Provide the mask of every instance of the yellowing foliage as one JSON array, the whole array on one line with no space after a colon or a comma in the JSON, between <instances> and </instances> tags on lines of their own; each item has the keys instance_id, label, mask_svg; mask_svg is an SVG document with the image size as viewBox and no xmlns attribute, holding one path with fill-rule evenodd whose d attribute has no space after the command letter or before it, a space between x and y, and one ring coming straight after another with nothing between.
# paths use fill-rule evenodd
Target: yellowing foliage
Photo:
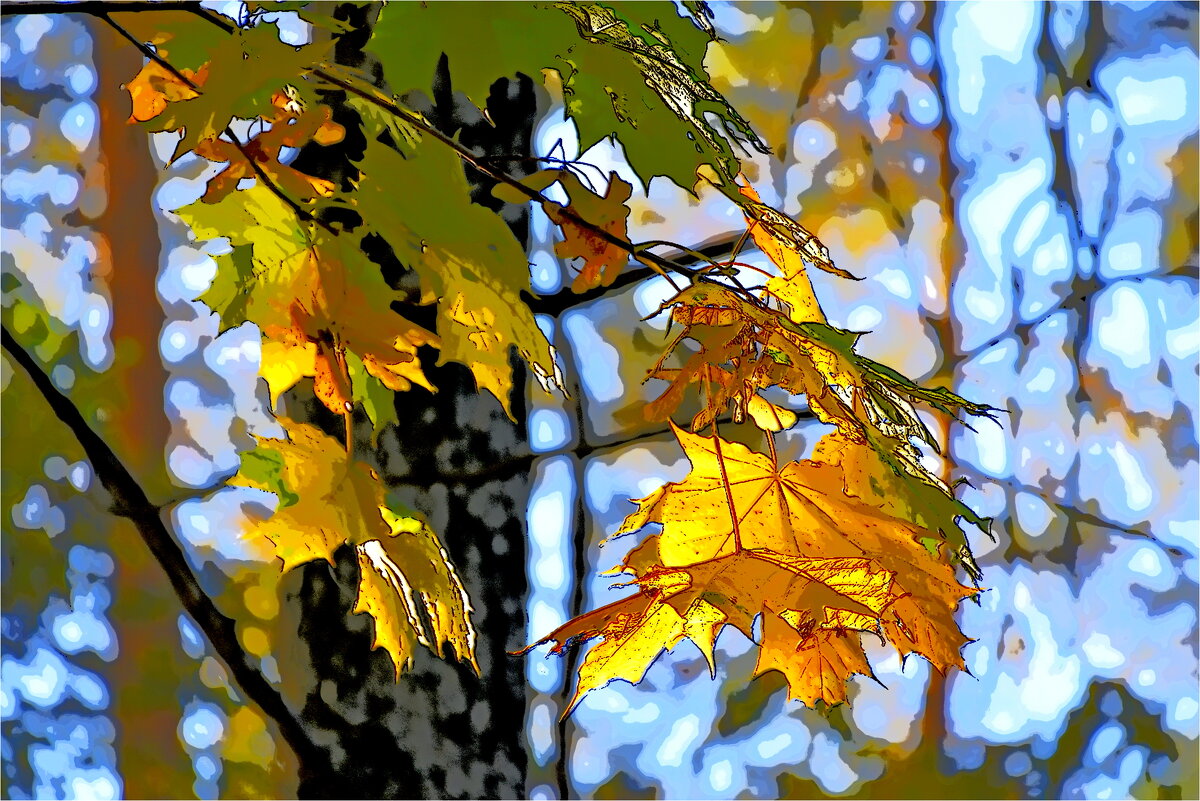
<instances>
[{"instance_id":1,"label":"yellowing foliage","mask_svg":"<svg viewBox=\"0 0 1200 801\"><path fill-rule=\"evenodd\" d=\"M658 525L615 571L636 590L630 597L578 617L544 638L557 653L573 641L597 640L582 663L572 709L587 692L614 679L638 682L657 655L688 637L715 670L713 644L726 624L750 636L762 619L758 671L780 670L796 700L844 702L848 676L871 673L858 637L867 631L941 669L963 665L954 608L979 590L958 583L955 568L980 578L959 521L987 528L920 459L917 443L938 444L915 410L921 403L953 418L994 412L942 388L925 387L854 351L859 334L828 326L811 286L809 268L852 279L808 228L765 203L741 175L731 136L746 150L767 146L708 80L703 64L714 32L703 12L690 21L672 7L580 1L498 4L474 20L449 3L396 3L383 9L367 43L384 73L378 82L327 60L344 25L309 9L305 19L327 29L308 46L286 46L269 24L213 26L203 11L116 12L149 59L129 84L134 120L156 131L180 132L176 155L190 151L226 166L210 180L202 200L178 212L200 239L226 237L231 245L204 300L220 315L223 329L253 321L263 335L261 371L273 405L303 378L312 377L314 395L345 420L351 452L353 410L364 408L377 432L396 419L392 393L433 386L421 368L424 347L465 366L511 417L514 350L547 390L564 386L553 350L533 316L526 256L502 218L472 200L462 164L498 181L495 196L512 203L535 198L565 237L555 250L563 260L580 259L574 292L613 285L631 254L684 281L662 307L679 331L648 375L667 384L645 413L669 421L693 390L704 400L688 432L670 423L693 468L687 477L641 499L615 536ZM374 646L389 652L398 677L420 646L475 664L470 602L444 548L425 522L393 512L375 472L318 429L280 417L287 439L260 439L230 483L275 493L279 507L246 532L266 544L286 569L353 547L360 574L355 610L374 618ZM456 88L481 106L498 74L546 77L587 145L615 134L644 185L660 175L693 192L700 174L716 185L746 221L746 236L777 268L760 287L740 283L736 258L700 267L664 263L627 239L632 185L613 174L603 197L587 189L566 162L518 182L409 105L444 58ZM799 397L831 431L807 460L779 462L772 435L797 424L797 411L763 397L769 391ZM285 148L335 145L348 137L350 164L333 178L305 174L279 161ZM762 430L766 453L720 436L716 427L725 414ZM349 133L320 100L340 94L360 129ZM229 124L238 118L259 123L245 142L234 140ZM570 198L565 207L539 193L554 180ZM403 280L384 279L379 256L400 264ZM742 63L718 47L714 63Z\"/></svg>"},{"instance_id":2,"label":"yellowing foliage","mask_svg":"<svg viewBox=\"0 0 1200 801\"><path fill-rule=\"evenodd\" d=\"M764 616L758 672L776 668L786 675L792 697L810 704L819 699L831 704L846 700L844 682L853 672L871 675L856 632L863 631L885 637L904 653L919 653L940 669L964 667L959 650L968 642L952 619L955 606L978 590L959 584L939 552L930 553L920 542L929 532L844 494L846 475L837 467L810 461L774 465L770 457L716 436L703 437L673 428L693 468L684 481L666 485L642 500L613 536L632 534L655 522L663 528L630 553L617 572L630 574L639 594L571 621L542 640L560 649L570 641L603 638L582 663L577 693L568 710L588 691L617 678L638 681L655 658L686 636L694 640L712 665L712 647L720 628L728 623L751 637L757 615Z\"/></svg>"},{"instance_id":3,"label":"yellowing foliage","mask_svg":"<svg viewBox=\"0 0 1200 801\"><path fill-rule=\"evenodd\" d=\"M338 442L315 427L279 417L288 439L258 438L258 447L242 456L241 470L227 483L275 493L279 505L271 515L258 519L245 534L266 540L285 572L309 561L323 559L332 564L336 550L347 543L355 548L361 572L354 612L369 614L374 620L374 647L382 648L391 656L397 676L412 665L418 643L446 658L446 645L452 646L457 657L478 671L474 650L476 636L469 619L471 606L465 589L435 533L421 520L396 514L386 506L385 494L377 475L363 463L350 459Z\"/></svg>"}]
</instances>

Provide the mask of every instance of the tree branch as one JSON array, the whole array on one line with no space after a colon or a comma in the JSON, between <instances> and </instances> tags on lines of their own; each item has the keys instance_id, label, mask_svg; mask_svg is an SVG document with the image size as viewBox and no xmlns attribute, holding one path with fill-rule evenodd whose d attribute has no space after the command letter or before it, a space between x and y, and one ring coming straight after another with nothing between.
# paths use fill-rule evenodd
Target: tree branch
<instances>
[{"instance_id":1,"label":"tree branch","mask_svg":"<svg viewBox=\"0 0 1200 801\"><path fill-rule=\"evenodd\" d=\"M316 77L355 95L401 119L452 149L465 162L484 175L500 183L504 183L533 201L541 203L553 202L542 193L527 186L506 172L492 168L485 159L480 158L459 142L438 130L419 115L372 91L367 91L320 68L315 68L310 71ZM615 235L579 215L568 205L560 210L561 215L608 244L622 249L660 274L672 272L685 276L690 280L697 276L696 271L643 249L626 239Z\"/></svg>"},{"instance_id":2,"label":"tree branch","mask_svg":"<svg viewBox=\"0 0 1200 801\"><path fill-rule=\"evenodd\" d=\"M594 289L583 293L560 293L563 297L553 301L534 300L529 304L535 312L556 315L571 307L589 302L619 287L627 286L655 274L664 275L671 272L685 276L690 280L703 280L700 273L687 265L698 260L678 261L657 255L588 221L568 206L561 209L562 216L608 244L623 250L639 261L649 266L646 270L626 270L612 286ZM203 90L172 65L126 31L110 17L109 13L157 10L181 10L190 12L230 33L237 27L195 3L183 2L131 2L113 3L84 0L80 2L42 2L10 3L4 6L4 13L85 13L97 16L116 29L145 55L197 92ZM316 77L359 97L400 118L452 149L462 160L493 180L507 185L535 202L543 203L552 202L544 194L525 185L505 171L495 169L456 140L446 135L416 114L375 92L364 89L321 68L315 68L309 71ZM225 133L251 165L257 177L304 220L321 225L332 232L328 225L299 205L269 180L233 133L227 127Z\"/></svg>"},{"instance_id":3,"label":"tree branch","mask_svg":"<svg viewBox=\"0 0 1200 801\"><path fill-rule=\"evenodd\" d=\"M85 0L81 2L56 2L52 0L45 2L5 2L0 8L0 15L6 16L26 14L52 14L79 13L100 16L109 12L154 10L165 11L183 11L192 12L198 7L198 3L191 1L169 0L137 2L114 2L110 0Z\"/></svg>"},{"instance_id":4,"label":"tree branch","mask_svg":"<svg viewBox=\"0 0 1200 801\"><path fill-rule=\"evenodd\" d=\"M319 225L331 233L336 233L331 226L301 206L270 179L234 133L227 125L224 130L230 141L250 166L252 170L265 187L291 208L301 220ZM90 12L106 23L131 43L146 57L168 71L177 79L198 93L202 93L203 89L144 43L140 41L109 16L109 11L119 10L110 5L107 9L102 8ZM187 3L189 12L200 7ZM208 15L200 15L212 21Z\"/></svg>"},{"instance_id":5,"label":"tree branch","mask_svg":"<svg viewBox=\"0 0 1200 801\"><path fill-rule=\"evenodd\" d=\"M3 349L24 369L55 414L72 432L83 448L96 474L113 499L115 512L133 522L146 545L166 573L177 596L185 609L206 635L242 692L278 725L280 734L297 755L303 771L315 770L319 752L279 693L248 660L237 639L235 621L221 613L200 586L180 546L162 521L159 508L150 502L142 488L103 439L93 431L72 401L57 390L38 364L23 348L5 327L0 327Z\"/></svg>"},{"instance_id":6,"label":"tree branch","mask_svg":"<svg viewBox=\"0 0 1200 801\"><path fill-rule=\"evenodd\" d=\"M535 314L544 314L556 317L571 309L609 295L616 291L661 273L648 267L623 270L610 285L595 288L579 293L567 289L548 295L524 298L527 305ZM697 253L713 259L729 254L735 239L724 238L713 243L696 249ZM673 263L686 266L699 263L701 260L685 255L671 259Z\"/></svg>"}]
</instances>

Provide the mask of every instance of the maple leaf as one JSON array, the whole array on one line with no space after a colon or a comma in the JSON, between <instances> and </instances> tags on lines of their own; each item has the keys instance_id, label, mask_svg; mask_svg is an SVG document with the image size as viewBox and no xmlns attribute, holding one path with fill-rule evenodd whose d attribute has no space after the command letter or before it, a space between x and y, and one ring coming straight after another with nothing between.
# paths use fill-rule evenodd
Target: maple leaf
<instances>
[{"instance_id":1,"label":"maple leaf","mask_svg":"<svg viewBox=\"0 0 1200 801\"><path fill-rule=\"evenodd\" d=\"M772 432L784 430L790 428L796 424L799 418L795 412L767 401L755 393L746 403L746 412L751 418L757 427L764 431Z\"/></svg>"},{"instance_id":2,"label":"maple leaf","mask_svg":"<svg viewBox=\"0 0 1200 801\"><path fill-rule=\"evenodd\" d=\"M497 75L519 72L537 79L546 76L548 89L562 96L565 113L580 129L580 153L601 140L618 134L629 162L647 185L656 175L664 175L688 191L694 191L698 166L707 165L724 177L736 173L736 158L727 136L736 135L742 143L766 153L766 147L750 126L705 79L704 56L711 38L681 14L662 14L652 4L546 3L512 2L491 5L485 20L467 20L454 5L439 3L395 3L382 11L368 47L379 57L387 82L398 90L426 90L441 58L447 58L454 89L464 93L483 109Z\"/></svg>"},{"instance_id":3,"label":"maple leaf","mask_svg":"<svg viewBox=\"0 0 1200 801\"><path fill-rule=\"evenodd\" d=\"M615 679L638 683L654 660L684 638L691 639L700 649L715 676L714 644L721 628L729 623L750 636L757 614L813 630L818 627L844 631L853 627L844 622L874 614L858 597L877 600L882 610L888 602L879 600L879 587L890 587L890 574L872 570L865 560L792 559L765 551L746 551L683 570L666 568L659 564L643 564L656 546L654 537L630 555L622 571L642 571L636 581L642 592L577 618L529 647L551 641L553 653L559 653L570 643L601 637L580 665L576 693L563 714L568 714L586 693ZM884 583L872 579L882 575ZM797 695L810 703L814 699Z\"/></svg>"},{"instance_id":4,"label":"maple leaf","mask_svg":"<svg viewBox=\"0 0 1200 801\"><path fill-rule=\"evenodd\" d=\"M959 649L968 642L952 619L956 604L978 591L958 583L940 548L931 552L921 543L930 533L843 493L846 478L840 467L808 461L776 466L769 457L718 437L703 437L672 427L693 468L682 482L668 484L637 502L639 507L612 536L621 537L657 522L663 530L634 549L615 572L631 574L639 594L571 621L543 639L559 651L570 642L602 637L581 665L576 698L613 678L639 681L654 658L686 636L695 640L712 668L712 648L720 628L729 623L751 637L757 616L765 616L758 672L780 668L787 678L792 696L810 704L820 699L831 705L845 700L844 681L853 673L871 674L856 636L862 630L890 639L902 653L919 652L940 670L964 666Z\"/></svg>"},{"instance_id":5,"label":"maple leaf","mask_svg":"<svg viewBox=\"0 0 1200 801\"><path fill-rule=\"evenodd\" d=\"M385 649L392 657L397 676L412 666L417 644L424 645L442 658L449 658L444 646L451 645L460 660L468 662L478 675L480 671L475 655L476 634L468 619L472 609L469 598L444 548L430 528L419 519L397 516L385 507L379 507L380 514L390 530L390 536L360 544L357 549L360 569L360 583L353 612L370 614L376 620L373 647Z\"/></svg>"},{"instance_id":6,"label":"maple leaf","mask_svg":"<svg viewBox=\"0 0 1200 801\"><path fill-rule=\"evenodd\" d=\"M805 256L828 261L828 251L814 238L807 241L808 249L803 246L797 247L798 235L785 226L772 226L764 223L780 215L775 211L768 217L762 209L769 209L761 201L754 187L747 182L737 188L749 201L742 208L749 227L749 232L758 248L779 268L781 275L767 279L766 292L788 305L790 318L797 322L825 322L825 317L820 308L804 263ZM782 236L776 234L777 227L782 231ZM809 233L801 229L804 236Z\"/></svg>"},{"instance_id":7,"label":"maple leaf","mask_svg":"<svg viewBox=\"0 0 1200 801\"><path fill-rule=\"evenodd\" d=\"M354 200L367 228L387 240L399 260L412 267L419 277L425 301L438 302L441 363L453 360L469 367L479 387L489 391L499 399L506 414L513 417L509 398L513 389L509 352L515 347L546 391L563 385L553 351L520 294L529 291L528 261L503 221L488 209L469 202L469 189L455 155L435 142L428 146L410 141L387 120L371 119L398 144L404 140L404 154L376 139L369 139L360 166L362 173ZM421 188L397 193L397 186Z\"/></svg>"},{"instance_id":8,"label":"maple leaf","mask_svg":"<svg viewBox=\"0 0 1200 801\"><path fill-rule=\"evenodd\" d=\"M415 382L432 391L433 387L424 375L417 356L417 349L424 345L438 347L441 343L437 335L410 321L391 308L391 301L400 294L387 287L376 265L363 255L359 238L346 234L331 236L315 230L308 276L315 277L310 296L299 295L293 302L293 336L305 337L316 349L316 391L328 408L338 413L346 412L351 383L346 358L349 353L359 358L367 372L392 391L405 391ZM263 329L269 335L277 334L277 330Z\"/></svg>"},{"instance_id":9,"label":"maple leaf","mask_svg":"<svg viewBox=\"0 0 1200 801\"><path fill-rule=\"evenodd\" d=\"M196 98L200 94L194 87L203 85L208 79L208 65L212 52L226 36L215 27L188 11L154 11L134 13L113 12L121 27L138 40L154 46L157 55L172 65L185 80L153 59L147 60L136 76L124 84L132 99L130 122L148 122L164 112L168 104Z\"/></svg>"},{"instance_id":10,"label":"maple leaf","mask_svg":"<svg viewBox=\"0 0 1200 801\"><path fill-rule=\"evenodd\" d=\"M777 670L786 677L791 699L803 701L811 707L818 699L831 706L847 701L846 682L851 675L860 674L874 677L857 634L843 630L822 630L803 635L781 618L768 615L764 621L763 637L753 675L757 676L770 670Z\"/></svg>"},{"instance_id":11,"label":"maple leaf","mask_svg":"<svg viewBox=\"0 0 1200 801\"><path fill-rule=\"evenodd\" d=\"M583 259L583 264L572 284L572 290L578 293L600 286L609 286L614 282L628 259L628 251L600 237L597 233L582 226L566 214L562 205L548 200L543 206L549 218L562 229L566 240L556 244L555 251L559 258L566 260L577 258ZM627 220L631 210L625 204L632 195L632 186L615 173L611 173L606 194L602 197L592 192L572 173L563 171L558 178L570 199L566 210L620 239L628 239Z\"/></svg>"},{"instance_id":12,"label":"maple leaf","mask_svg":"<svg viewBox=\"0 0 1200 801\"><path fill-rule=\"evenodd\" d=\"M671 605L656 602L660 597L645 593L640 593L632 599L634 609L645 604L646 609L636 617L629 613L620 614L615 622L603 629L603 640L592 648L578 668L578 676L575 694L564 710L564 717L572 711L587 693L617 679L635 683L640 682L651 664L665 650L669 650L684 637L684 621ZM556 632L540 642L556 640Z\"/></svg>"},{"instance_id":13,"label":"maple leaf","mask_svg":"<svg viewBox=\"0 0 1200 801\"><path fill-rule=\"evenodd\" d=\"M909 475L949 493L947 488L927 472L910 440L914 437L937 449L937 441L918 417L913 404L918 401L957 418L960 413L991 418L994 410L983 404L975 404L946 389L922 387L888 367L854 352L859 335L820 323L794 321L789 315L713 282L701 282L686 288L664 304L682 329L647 375L671 382L662 395L645 407L649 419L668 420L693 383L705 392L705 405L692 421L693 430L703 429L732 404L736 421L740 421L754 396L762 389L777 385L794 395L806 395L810 408L820 421L834 425L850 441L870 444L897 475ZM691 338L701 346L678 369L664 366L681 341Z\"/></svg>"},{"instance_id":14,"label":"maple leaf","mask_svg":"<svg viewBox=\"0 0 1200 801\"><path fill-rule=\"evenodd\" d=\"M177 212L191 227L198 239L227 236L234 250L218 259L218 272L211 289L201 298L220 314L225 327L247 321L257 324L263 333L262 368L273 402L303 376L313 376L316 394L331 411L342 415L353 401L363 401L375 393L373 381L391 391L405 390L416 384L432 390L416 356L419 346L439 347L440 337L398 314L390 305L402 296L386 284L377 265L362 252L362 232L333 234L318 226L299 220L290 208L273 193L259 183L213 202L200 201ZM379 412L388 405L373 401L375 431L395 413ZM351 367L362 368L357 377L351 374Z\"/></svg>"},{"instance_id":15,"label":"maple leaf","mask_svg":"<svg viewBox=\"0 0 1200 801\"><path fill-rule=\"evenodd\" d=\"M214 32L214 27L194 14L174 11L150 11L133 15L121 15L123 27L138 39L154 45L159 60L150 59L126 86L134 107L129 121L147 123L160 117L150 130L176 130L193 126L175 151L175 157L189 148L213 162L228 162L228 166L209 181L204 199L212 204L236 189L239 180L265 174L284 192L300 201L332 195L334 187L329 181L304 174L278 162L281 147L298 148L309 141L332 145L345 135L341 126L331 122L331 111L323 104L307 110L294 83L318 49L307 51L299 62L288 55L297 52L272 37L270 26L257 26L258 33L237 32L232 36ZM245 112L252 108L271 128L256 135L240 147L219 137L231 117L223 118L204 95L220 95L236 106L240 116L254 116ZM249 68L243 61L260 62L265 58L274 62L272 68L297 69L294 75L276 73L262 85L253 74L238 80L238 73ZM171 114L164 114L171 105L199 99L199 104L176 106ZM232 64L227 63L237 50L241 57ZM210 81L211 70L216 69L216 78ZM194 130L203 118L201 132ZM268 93L268 103L263 103L263 93Z\"/></svg>"},{"instance_id":16,"label":"maple leaf","mask_svg":"<svg viewBox=\"0 0 1200 801\"><path fill-rule=\"evenodd\" d=\"M974 559L964 532L958 523L960 519L988 534L992 521L981 516L956 497L952 489L917 462L900 471L875 448L848 438L839 431L834 431L822 438L814 449L812 459L838 467L845 477L844 492L897 518L910 521L924 529L935 532L950 545L953 557L977 583L983 576ZM940 540L933 537L921 540L928 550L939 547Z\"/></svg>"},{"instance_id":17,"label":"maple leaf","mask_svg":"<svg viewBox=\"0 0 1200 801\"><path fill-rule=\"evenodd\" d=\"M253 137L239 148L236 144L219 137L203 141L195 147L196 154L215 162L226 162L228 166L209 180L203 200L208 203L216 203L235 190L242 179L258 177L259 171L293 200L309 201L319 197L331 197L335 188L332 182L303 173L278 161L282 148L299 148L310 141L325 145L334 144L344 138L344 128L331 120L332 113L328 106L320 105L312 109L303 109L284 92L278 92L271 98L278 112L272 116L261 118L272 127Z\"/></svg>"},{"instance_id":18,"label":"maple leaf","mask_svg":"<svg viewBox=\"0 0 1200 801\"><path fill-rule=\"evenodd\" d=\"M305 563L322 559L333 564L335 550L347 543L355 547L360 570L358 593L353 611L369 614L374 620L374 646L388 651L398 676L411 666L418 643L444 658L447 644L479 673L474 651L476 635L470 622L471 602L443 546L428 525L419 519L398 515L388 508L380 479L368 466L349 457L338 442L315 427L279 417L288 439L256 437L259 446L243 455L239 472L228 481L229 486L247 487L275 494L279 499L277 508L268 518L252 513L247 535L269 542L272 555L281 561L283 572Z\"/></svg>"},{"instance_id":19,"label":"maple leaf","mask_svg":"<svg viewBox=\"0 0 1200 801\"><path fill-rule=\"evenodd\" d=\"M134 105L133 120L145 123L150 131L183 131L171 160L207 141L216 139L234 119L272 118L275 113L273 98L287 86L293 93L313 94L304 76L312 67L324 60L333 44L330 40L297 48L280 41L276 27L264 25L236 29L230 34L213 33L216 27L194 15L191 21L179 18L180 12L151 11L122 16L122 25L141 41L155 45L157 59L151 59L127 85ZM178 75L158 62L159 58L172 66Z\"/></svg>"},{"instance_id":20,"label":"maple leaf","mask_svg":"<svg viewBox=\"0 0 1200 801\"><path fill-rule=\"evenodd\" d=\"M199 72L184 68L179 72L187 80L182 80L173 73L155 61L147 61L137 75L124 85L131 97L132 109L128 122L148 122L163 112L169 103L192 99L200 95L193 87L202 85L207 77L207 69L202 67Z\"/></svg>"},{"instance_id":21,"label":"maple leaf","mask_svg":"<svg viewBox=\"0 0 1200 801\"><path fill-rule=\"evenodd\" d=\"M778 288L782 283L794 281L803 272L803 262L807 261L820 269L846 279L859 280L850 273L836 266L831 259L828 249L809 231L794 220L762 202L756 191L748 182L738 186L739 193L746 198L740 205L748 223L750 232L756 243L783 272L784 282L775 283ZM811 295L811 284L807 294ZM825 320L822 314L818 319Z\"/></svg>"},{"instance_id":22,"label":"maple leaf","mask_svg":"<svg viewBox=\"0 0 1200 801\"><path fill-rule=\"evenodd\" d=\"M243 455L241 469L226 483L275 493L279 498L279 505L269 518L257 520L251 533L267 538L285 572L310 561L323 559L333 565L335 551L345 542L361 542L387 533L377 511L384 499L382 487L371 469L363 463L350 460L342 444L313 426L280 417L276 419L285 431L288 439L257 437L258 447Z\"/></svg>"}]
</instances>

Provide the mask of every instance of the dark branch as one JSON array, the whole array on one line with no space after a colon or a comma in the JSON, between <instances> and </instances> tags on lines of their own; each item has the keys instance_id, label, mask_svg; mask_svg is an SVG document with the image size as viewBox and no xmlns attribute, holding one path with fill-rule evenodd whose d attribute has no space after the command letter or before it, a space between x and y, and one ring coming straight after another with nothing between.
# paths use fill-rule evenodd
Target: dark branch
<instances>
[{"instance_id":1,"label":"dark branch","mask_svg":"<svg viewBox=\"0 0 1200 801\"><path fill-rule=\"evenodd\" d=\"M372 91L365 90L320 68L311 70L313 75L361 98L401 119L455 151L460 158L484 175L499 183L504 183L533 201L541 203L552 202L544 194L527 186L504 171L495 169L488 164L486 159L478 157L462 144L438 130L419 115ZM697 274L694 270L637 247L633 242L613 234L603 228L584 219L569 206L561 209L561 215L608 244L621 249L646 264L659 274L676 273L691 279Z\"/></svg>"},{"instance_id":2,"label":"dark branch","mask_svg":"<svg viewBox=\"0 0 1200 801\"><path fill-rule=\"evenodd\" d=\"M551 295L525 298L527 305L535 314L544 314L556 317L568 310L612 294L617 291L660 273L647 267L627 269L620 273L614 282L608 286L598 287L579 293L569 290L563 290ZM731 239L723 239L715 243L698 248L697 252L715 260L728 254L735 240ZM699 259L686 255L670 259L675 265L690 266L700 263Z\"/></svg>"},{"instance_id":3,"label":"dark branch","mask_svg":"<svg viewBox=\"0 0 1200 801\"><path fill-rule=\"evenodd\" d=\"M82 2L5 2L0 8L0 15L6 16L25 14L54 14L77 13L101 16L110 12L158 10L159 11L182 11L193 12L199 7L197 2L187 1L164 0L160 2L113 2L113 0L86 0Z\"/></svg>"},{"instance_id":4,"label":"dark branch","mask_svg":"<svg viewBox=\"0 0 1200 801\"><path fill-rule=\"evenodd\" d=\"M116 512L133 522L146 545L164 570L184 608L201 628L230 672L241 691L275 721L283 738L294 751L307 771L316 768L319 752L279 693L248 660L237 639L234 620L222 614L200 586L181 548L161 519L161 511L149 501L142 488L102 438L93 431L72 401L57 390L38 364L21 346L5 327L0 332L4 349L28 374L55 414L72 432L83 448L96 474L112 497Z\"/></svg>"},{"instance_id":5,"label":"dark branch","mask_svg":"<svg viewBox=\"0 0 1200 801\"><path fill-rule=\"evenodd\" d=\"M593 289L583 293L561 293L550 299L532 299L530 305L534 312L555 315L656 274L663 275L674 272L694 281L699 274L688 266L698 262L693 258L669 259L653 253L586 220L568 206L560 210L563 217L614 247L618 247L649 267L645 269L626 270L612 286ZM234 31L237 26L193 2L98 2L83 0L83 2L44 2L10 3L3 7L5 14L22 13L87 13L97 16L113 27L144 54L196 91L203 91L172 65L130 34L110 17L110 13L156 10L184 10L195 14L228 32ZM314 76L357 96L402 119L455 151L461 159L492 180L506 184L535 202L551 202L542 193L527 186L504 171L492 168L487 159L480 157L415 114L392 101L319 68L311 70ZM227 127L226 134L246 159L267 188L283 200L303 220L316 223L332 231L327 224L299 205L270 180Z\"/></svg>"},{"instance_id":6,"label":"dark branch","mask_svg":"<svg viewBox=\"0 0 1200 801\"><path fill-rule=\"evenodd\" d=\"M235 147L251 167L256 176L266 188L287 204L301 220L317 224L334 234L332 227L301 206L272 181L261 168L254 157L247 151L230 127L226 126L224 132ZM178 80L198 93L204 90L144 43L140 41L114 20L106 10L100 9L92 12L135 46L144 56L166 69ZM189 3L189 10L195 10L199 7ZM208 14L203 14L204 19L211 19Z\"/></svg>"}]
</instances>

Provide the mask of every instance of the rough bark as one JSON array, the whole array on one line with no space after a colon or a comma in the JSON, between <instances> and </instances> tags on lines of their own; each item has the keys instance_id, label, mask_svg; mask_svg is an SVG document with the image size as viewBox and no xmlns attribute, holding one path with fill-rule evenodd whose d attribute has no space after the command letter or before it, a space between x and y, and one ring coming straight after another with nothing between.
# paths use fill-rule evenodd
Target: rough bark
<instances>
[{"instance_id":1,"label":"rough bark","mask_svg":"<svg viewBox=\"0 0 1200 801\"><path fill-rule=\"evenodd\" d=\"M436 352L422 352L424 370L439 390L435 395L418 388L395 396L399 425L384 432L374 455L383 479L410 507L424 514L443 541L471 596L481 677L464 664L420 652L413 670L395 681L391 660L383 651L370 651L372 622L365 616L353 614L358 565L349 547L337 553L337 569L315 562L284 578L282 587L305 648L297 650L312 669L293 671L311 682L295 698L304 724L325 756L322 766L307 770L298 790L301 797L375 798L382 797L498 798L524 796L524 662L508 653L524 646L524 509L528 492L524 397L519 388L513 399L514 424L490 395L477 394L471 373L459 365L436 366ZM530 79L498 80L488 101L492 124L454 93L444 63L437 76L431 76L432 98L409 97L442 130L483 156L529 153L536 104ZM335 90L324 98L350 133L340 146L302 151L295 166L307 172L342 181L354 174L352 162L363 146L354 114ZM338 14L351 20L357 30L340 38L337 61L378 76L378 69L362 51L377 9L340 8ZM344 423L303 390L291 394L289 414L310 420L339 435ZM389 253L372 253L389 281L400 287L412 283L411 273ZM467 169L477 202L496 208L486 177ZM527 223L519 207L503 209L519 240L524 241ZM370 451L368 422L361 417L355 431L359 458ZM405 310L408 317L431 327L436 325L431 308ZM517 160L497 165L520 177L529 171ZM516 387L524 386L523 370L517 369Z\"/></svg>"}]
</instances>

